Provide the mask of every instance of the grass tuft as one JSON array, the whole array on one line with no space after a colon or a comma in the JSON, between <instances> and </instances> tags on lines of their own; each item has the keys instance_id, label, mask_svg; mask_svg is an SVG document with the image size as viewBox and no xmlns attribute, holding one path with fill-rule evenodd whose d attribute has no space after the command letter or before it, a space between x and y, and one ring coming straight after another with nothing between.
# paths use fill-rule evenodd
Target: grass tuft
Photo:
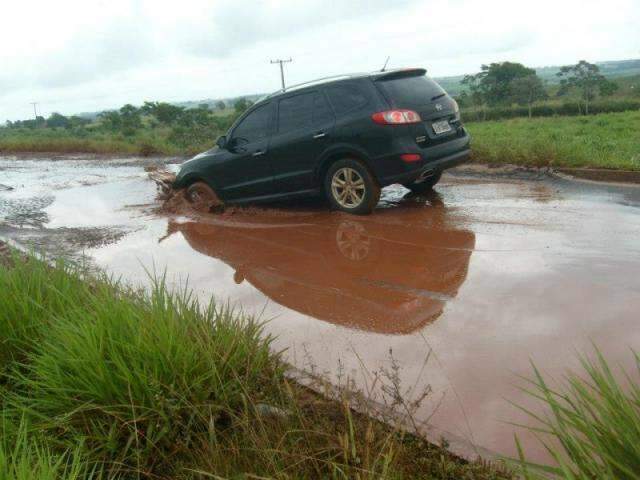
<instances>
[{"instance_id":1,"label":"grass tuft","mask_svg":"<svg viewBox=\"0 0 640 480\"><path fill-rule=\"evenodd\" d=\"M596 348L594 358L581 357L581 364L586 375L570 374L561 391L551 387L534 365L534 378L530 382L529 393L545 404L550 413L545 417L537 416L530 411L524 410L541 423L541 429L550 440L542 440L558 466L554 467L527 464L524 453L520 453L520 463L526 468L526 478L541 478L558 476L568 479L596 478L601 479L640 479L640 384L624 372L624 383L618 379L601 353ZM634 353L637 369L640 374L640 357Z\"/></svg>"}]
</instances>

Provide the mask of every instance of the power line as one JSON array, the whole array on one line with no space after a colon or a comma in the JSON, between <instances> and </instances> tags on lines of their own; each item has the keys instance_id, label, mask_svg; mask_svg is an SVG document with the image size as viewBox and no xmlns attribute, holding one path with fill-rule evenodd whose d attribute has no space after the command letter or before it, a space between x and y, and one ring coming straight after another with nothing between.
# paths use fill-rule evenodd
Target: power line
<instances>
[{"instance_id":1,"label":"power line","mask_svg":"<svg viewBox=\"0 0 640 480\"><path fill-rule=\"evenodd\" d=\"M285 60L281 59L273 60L270 61L271 64L275 64L278 63L280 67L281 79L282 88L284 91L285 87L284 72L283 64L292 62L291 56L290 58L289 58Z\"/></svg>"}]
</instances>

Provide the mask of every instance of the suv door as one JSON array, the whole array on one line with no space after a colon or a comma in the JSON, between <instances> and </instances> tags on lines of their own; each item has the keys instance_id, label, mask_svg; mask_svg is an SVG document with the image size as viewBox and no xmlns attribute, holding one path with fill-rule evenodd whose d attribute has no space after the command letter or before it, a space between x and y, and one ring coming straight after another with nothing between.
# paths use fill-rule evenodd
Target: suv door
<instances>
[{"instance_id":1,"label":"suv door","mask_svg":"<svg viewBox=\"0 0 640 480\"><path fill-rule=\"evenodd\" d=\"M258 106L247 114L234 128L230 135L227 148L230 153L229 157L221 169L221 182L224 200L245 199L263 196L272 194L274 190L273 174L269 160L269 144L274 104L270 103Z\"/></svg>"},{"instance_id":2,"label":"suv door","mask_svg":"<svg viewBox=\"0 0 640 480\"><path fill-rule=\"evenodd\" d=\"M279 192L286 193L304 192L318 188L314 176L319 158L330 142L335 121L333 113L323 92L319 90L315 90L290 95L280 99L278 103L277 118L277 126L271 140L270 151L276 187Z\"/></svg>"}]
</instances>

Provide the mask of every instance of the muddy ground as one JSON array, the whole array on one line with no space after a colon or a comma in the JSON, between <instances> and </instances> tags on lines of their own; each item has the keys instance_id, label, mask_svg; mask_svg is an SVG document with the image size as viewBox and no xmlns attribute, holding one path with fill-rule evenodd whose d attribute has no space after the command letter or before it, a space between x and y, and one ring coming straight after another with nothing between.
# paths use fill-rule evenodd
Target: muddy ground
<instances>
[{"instance_id":1,"label":"muddy ground","mask_svg":"<svg viewBox=\"0 0 640 480\"><path fill-rule=\"evenodd\" d=\"M508 423L528 421L507 400L537 408L520 389L519 375L529 376L531 359L548 375L558 378L569 368L578 368L575 351L588 351L593 340L615 364L633 366L628 347L639 348L640 272L640 187L572 181L542 170L462 168L446 174L431 196L412 196L400 186L386 188L373 216L357 217L328 211L322 202L313 201L233 209L210 215L196 214L181 204L164 211L144 168L157 164L176 169L164 159L58 157L54 160L0 156L0 240L52 255L87 261L135 284L148 285L149 275L165 273L173 286L188 282L203 299L212 296L267 319L267 330L278 337L275 347L285 349L288 361L297 369L325 376L338 386L347 382L402 413L409 405L416 424L431 439L447 438L455 451L470 456L479 453L515 454L513 434L517 430L533 459L546 458L536 441ZM399 404L388 392L400 389L407 404ZM414 406L413 402L428 391L427 399Z\"/></svg>"}]
</instances>

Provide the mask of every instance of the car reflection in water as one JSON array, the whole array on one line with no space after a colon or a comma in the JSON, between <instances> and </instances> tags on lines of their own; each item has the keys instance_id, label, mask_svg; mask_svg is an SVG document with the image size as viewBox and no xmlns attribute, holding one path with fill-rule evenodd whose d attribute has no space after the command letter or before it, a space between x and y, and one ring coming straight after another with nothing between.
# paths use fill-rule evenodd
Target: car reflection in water
<instances>
[{"instance_id":1,"label":"car reflection in water","mask_svg":"<svg viewBox=\"0 0 640 480\"><path fill-rule=\"evenodd\" d=\"M466 278L469 260L475 244L474 232L455 227L437 194L432 194L430 201L406 198L389 208L378 209L375 214L365 217L354 217L335 212L313 212L299 215L294 212L265 210L236 213L228 217L220 216L182 223L170 221L169 233L180 231L190 246L199 252L223 261L235 270L234 280L238 283L247 281L265 295L279 304L314 318L340 325L385 334L404 334L412 332L435 320L442 313L445 303L454 297Z\"/></svg>"}]
</instances>

